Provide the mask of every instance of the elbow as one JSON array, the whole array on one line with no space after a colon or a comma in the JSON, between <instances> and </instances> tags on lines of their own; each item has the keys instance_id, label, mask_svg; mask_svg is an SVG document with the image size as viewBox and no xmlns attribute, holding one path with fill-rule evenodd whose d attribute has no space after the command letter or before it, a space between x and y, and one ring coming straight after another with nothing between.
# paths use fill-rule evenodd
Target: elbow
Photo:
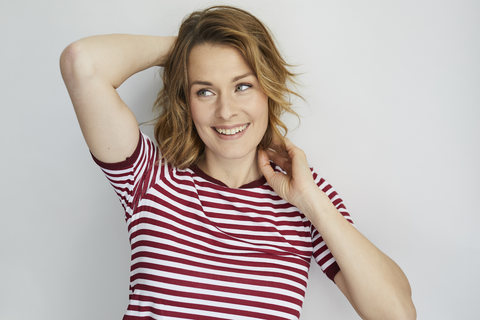
<instances>
[{"instance_id":1,"label":"elbow","mask_svg":"<svg viewBox=\"0 0 480 320\"><path fill-rule=\"evenodd\" d=\"M403 305L401 309L400 313L396 319L400 319L413 320L417 319L417 316L416 309L411 298L409 298Z\"/></svg>"},{"instance_id":2,"label":"elbow","mask_svg":"<svg viewBox=\"0 0 480 320\"><path fill-rule=\"evenodd\" d=\"M406 318L404 319L410 319L415 320L417 319L417 315L415 306L414 306L412 302L411 308L408 311L408 313L406 313Z\"/></svg>"},{"instance_id":3,"label":"elbow","mask_svg":"<svg viewBox=\"0 0 480 320\"><path fill-rule=\"evenodd\" d=\"M356 309L362 319L371 320L415 320L417 317L416 309L412 300L410 294L394 294L387 298L390 295L383 294L375 299L378 303L362 308Z\"/></svg>"},{"instance_id":4,"label":"elbow","mask_svg":"<svg viewBox=\"0 0 480 320\"><path fill-rule=\"evenodd\" d=\"M416 309L414 305L410 295L400 298L399 298L388 307L385 310L384 315L379 319L402 320L415 320L417 317Z\"/></svg>"},{"instance_id":5,"label":"elbow","mask_svg":"<svg viewBox=\"0 0 480 320\"><path fill-rule=\"evenodd\" d=\"M62 76L64 80L67 85L71 82L78 78L84 77L91 77L94 73L94 67L92 62L87 51L83 46L81 40L72 43L65 48L61 54L60 59L60 69Z\"/></svg>"},{"instance_id":6,"label":"elbow","mask_svg":"<svg viewBox=\"0 0 480 320\"><path fill-rule=\"evenodd\" d=\"M404 302L404 303L393 310L390 311L388 317L385 317L381 319L403 320L415 320L417 319L416 308L410 298L409 301Z\"/></svg>"},{"instance_id":7,"label":"elbow","mask_svg":"<svg viewBox=\"0 0 480 320\"><path fill-rule=\"evenodd\" d=\"M390 297L389 302L389 307L384 308L386 317L380 319L405 320L415 320L417 317L416 309L412 299L412 292L411 287L405 275L401 272L401 281L397 281L394 285L391 285L390 294L385 295Z\"/></svg>"},{"instance_id":8,"label":"elbow","mask_svg":"<svg viewBox=\"0 0 480 320\"><path fill-rule=\"evenodd\" d=\"M412 302L410 304L398 307L385 306L381 312L374 312L374 314L371 312L365 312L365 313L357 311L359 315L362 319L369 320L416 320L417 318L416 309Z\"/></svg>"}]
</instances>

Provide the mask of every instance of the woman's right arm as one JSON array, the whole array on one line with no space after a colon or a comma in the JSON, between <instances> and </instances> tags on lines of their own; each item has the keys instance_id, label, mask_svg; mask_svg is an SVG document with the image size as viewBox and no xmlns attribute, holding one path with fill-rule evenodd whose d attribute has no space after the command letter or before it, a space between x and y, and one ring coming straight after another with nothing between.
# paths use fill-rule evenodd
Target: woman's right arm
<instances>
[{"instance_id":1,"label":"woman's right arm","mask_svg":"<svg viewBox=\"0 0 480 320\"><path fill-rule=\"evenodd\" d=\"M91 152L100 161L110 163L123 161L133 153L138 142L139 136L138 124L134 115L119 96L116 90L127 78L140 71L156 65L161 66L176 37L165 37L117 34L88 37L77 41L65 48L60 57L60 66L62 75L71 99L84 137Z\"/></svg>"}]
</instances>

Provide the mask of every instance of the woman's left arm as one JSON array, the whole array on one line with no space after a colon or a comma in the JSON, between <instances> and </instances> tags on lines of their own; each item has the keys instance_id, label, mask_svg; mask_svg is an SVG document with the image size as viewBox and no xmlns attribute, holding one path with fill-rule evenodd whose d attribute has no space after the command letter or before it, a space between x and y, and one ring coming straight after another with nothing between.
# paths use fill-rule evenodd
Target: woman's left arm
<instances>
[{"instance_id":1,"label":"woman's left arm","mask_svg":"<svg viewBox=\"0 0 480 320\"><path fill-rule=\"evenodd\" d=\"M350 302L362 319L416 319L416 311L411 298L411 289L407 278L395 262L377 248L341 215L325 193L320 190L314 181L303 151L285 139L286 152L276 152L272 150L259 150L258 159L258 164L267 181L280 196L300 209L315 227L320 234L335 258L341 270L335 277L334 281ZM270 166L269 159L285 170L287 174L276 172Z\"/></svg>"}]
</instances>

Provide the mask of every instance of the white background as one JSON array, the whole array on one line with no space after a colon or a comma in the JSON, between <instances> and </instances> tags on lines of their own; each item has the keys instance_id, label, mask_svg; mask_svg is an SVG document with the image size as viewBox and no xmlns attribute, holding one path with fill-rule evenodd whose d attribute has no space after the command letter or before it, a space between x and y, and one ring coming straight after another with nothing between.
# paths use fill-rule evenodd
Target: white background
<instances>
[{"instance_id":1,"label":"white background","mask_svg":"<svg viewBox=\"0 0 480 320\"><path fill-rule=\"evenodd\" d=\"M296 65L302 87L298 88L307 100L294 102L302 117L300 125L289 117L291 139L306 151L310 162L338 191L362 232L401 266L410 280L419 319L478 319L480 288L480 243L475 232L479 224L480 172L480 2L471 0L363 1L245 1L222 2L243 7L258 16L272 30L287 61ZM129 265L129 244L121 207L112 189L92 160L83 139L59 72L58 59L63 48L76 39L97 33L139 33L163 35L175 34L183 17L192 11L217 2L203 1L152 1L84 0L0 1L1 168L0 293L0 319L121 319L127 304ZM336 287L313 265L301 320L358 318ZM141 122L152 118L151 107L160 86L159 69L150 69L131 78L118 90Z\"/></svg>"}]
</instances>

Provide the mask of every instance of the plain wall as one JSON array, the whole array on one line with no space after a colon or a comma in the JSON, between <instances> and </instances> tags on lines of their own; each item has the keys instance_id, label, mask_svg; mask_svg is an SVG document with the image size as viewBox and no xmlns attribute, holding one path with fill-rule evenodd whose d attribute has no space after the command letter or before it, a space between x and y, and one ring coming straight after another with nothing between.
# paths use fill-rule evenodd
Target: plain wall
<instances>
[{"instance_id":1,"label":"plain wall","mask_svg":"<svg viewBox=\"0 0 480 320\"><path fill-rule=\"evenodd\" d=\"M210 1L59 1L2 1L0 7L1 166L2 170L1 188L0 275L0 319L121 319L127 305L129 276L129 244L121 206L108 182L93 162L84 142L59 71L58 62L62 49L75 39L101 33L175 34L183 17L193 10L220 3L237 5L254 13L272 30L287 61L296 65L304 101L296 99L295 106L302 117L300 125L292 118L288 118L291 139L307 152L309 161L338 191L361 231L401 266L410 280L419 319L478 319L480 288L480 242L478 237L480 185L480 43L480 2L460 0L374 1ZM313 262L301 320L358 318L346 299ZM157 67L133 76L118 90L141 122L152 118L151 107L161 83Z\"/></svg>"}]
</instances>

